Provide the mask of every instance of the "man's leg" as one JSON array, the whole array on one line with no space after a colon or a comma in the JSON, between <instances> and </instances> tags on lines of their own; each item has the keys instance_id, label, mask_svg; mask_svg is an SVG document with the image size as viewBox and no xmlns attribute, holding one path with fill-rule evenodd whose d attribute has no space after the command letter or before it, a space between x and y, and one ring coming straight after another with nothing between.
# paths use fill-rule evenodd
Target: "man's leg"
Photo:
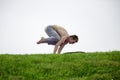
<instances>
[{"instance_id":1,"label":"man's leg","mask_svg":"<svg viewBox=\"0 0 120 80\"><path fill-rule=\"evenodd\" d=\"M52 36L48 38L45 38L45 42L49 44L47 45L56 45L56 43L60 40L57 39Z\"/></svg>"},{"instance_id":2,"label":"man's leg","mask_svg":"<svg viewBox=\"0 0 120 80\"><path fill-rule=\"evenodd\" d=\"M56 38L52 37L47 38L41 37L41 39L36 43L39 44L44 43L48 43L50 45L55 45L58 41Z\"/></svg>"},{"instance_id":3,"label":"man's leg","mask_svg":"<svg viewBox=\"0 0 120 80\"><path fill-rule=\"evenodd\" d=\"M47 26L45 29L45 31L49 37L53 37L57 39L58 40L60 40L60 35L54 30L53 26Z\"/></svg>"},{"instance_id":4,"label":"man's leg","mask_svg":"<svg viewBox=\"0 0 120 80\"><path fill-rule=\"evenodd\" d=\"M38 43L36 44L45 43L45 41L44 37L40 37L42 38L37 42Z\"/></svg>"},{"instance_id":5,"label":"man's leg","mask_svg":"<svg viewBox=\"0 0 120 80\"><path fill-rule=\"evenodd\" d=\"M55 45L60 39L60 37L58 33L54 30L52 26L47 26L45 29L45 31L49 37L50 38L46 38L42 37L41 40L38 41L37 44L44 43L48 43L50 45Z\"/></svg>"},{"instance_id":6,"label":"man's leg","mask_svg":"<svg viewBox=\"0 0 120 80\"><path fill-rule=\"evenodd\" d=\"M54 29L52 25L51 26L47 26L45 29L45 31L49 37L50 38L45 38L45 42L49 44L50 45L56 45L56 43L60 40L60 36L59 35Z\"/></svg>"}]
</instances>

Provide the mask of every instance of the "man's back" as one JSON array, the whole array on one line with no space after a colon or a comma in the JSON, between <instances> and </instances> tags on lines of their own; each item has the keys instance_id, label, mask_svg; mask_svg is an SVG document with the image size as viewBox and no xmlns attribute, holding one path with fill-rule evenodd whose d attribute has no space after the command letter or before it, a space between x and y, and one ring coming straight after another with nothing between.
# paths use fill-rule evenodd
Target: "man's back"
<instances>
[{"instance_id":1,"label":"man's back","mask_svg":"<svg viewBox=\"0 0 120 80\"><path fill-rule=\"evenodd\" d=\"M53 25L53 27L58 33L61 37L65 36L69 36L68 32L66 31L67 30L62 27L57 25Z\"/></svg>"}]
</instances>

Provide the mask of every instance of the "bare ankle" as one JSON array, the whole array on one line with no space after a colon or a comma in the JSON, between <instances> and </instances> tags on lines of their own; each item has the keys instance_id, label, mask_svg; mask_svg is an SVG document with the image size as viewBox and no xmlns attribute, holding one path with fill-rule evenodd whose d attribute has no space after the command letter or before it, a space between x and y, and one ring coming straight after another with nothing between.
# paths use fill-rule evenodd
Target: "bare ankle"
<instances>
[{"instance_id":1,"label":"bare ankle","mask_svg":"<svg viewBox=\"0 0 120 80\"><path fill-rule=\"evenodd\" d=\"M40 37L42 38L36 43L38 44L46 42L45 41L44 37Z\"/></svg>"}]
</instances>

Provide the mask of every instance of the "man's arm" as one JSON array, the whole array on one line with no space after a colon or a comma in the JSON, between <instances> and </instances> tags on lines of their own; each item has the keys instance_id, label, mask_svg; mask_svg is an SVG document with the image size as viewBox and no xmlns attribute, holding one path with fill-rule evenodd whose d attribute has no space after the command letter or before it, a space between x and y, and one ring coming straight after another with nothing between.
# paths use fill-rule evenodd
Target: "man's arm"
<instances>
[{"instance_id":1,"label":"man's arm","mask_svg":"<svg viewBox=\"0 0 120 80\"><path fill-rule=\"evenodd\" d=\"M59 55L66 44L62 44L59 48L58 51L58 53Z\"/></svg>"},{"instance_id":2,"label":"man's arm","mask_svg":"<svg viewBox=\"0 0 120 80\"><path fill-rule=\"evenodd\" d=\"M59 46L57 45L55 45L53 53L55 54L56 53Z\"/></svg>"},{"instance_id":3,"label":"man's arm","mask_svg":"<svg viewBox=\"0 0 120 80\"><path fill-rule=\"evenodd\" d=\"M61 38L61 40L56 44L54 48L54 52L53 53L55 54L57 52L58 48L62 43L64 43L67 38L67 37L64 36L64 37ZM65 47L63 46L63 47ZM61 49L61 50L63 50ZM62 47L61 47L62 48Z\"/></svg>"}]
</instances>

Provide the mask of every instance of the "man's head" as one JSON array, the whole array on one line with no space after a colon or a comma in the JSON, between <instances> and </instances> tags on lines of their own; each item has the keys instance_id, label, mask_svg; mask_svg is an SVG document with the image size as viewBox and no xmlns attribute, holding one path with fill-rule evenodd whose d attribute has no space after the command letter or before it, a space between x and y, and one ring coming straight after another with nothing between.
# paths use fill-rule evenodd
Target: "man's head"
<instances>
[{"instance_id":1,"label":"man's head","mask_svg":"<svg viewBox=\"0 0 120 80\"><path fill-rule=\"evenodd\" d=\"M76 35L73 35L69 36L69 44L73 44L77 42L78 42L78 36Z\"/></svg>"}]
</instances>

